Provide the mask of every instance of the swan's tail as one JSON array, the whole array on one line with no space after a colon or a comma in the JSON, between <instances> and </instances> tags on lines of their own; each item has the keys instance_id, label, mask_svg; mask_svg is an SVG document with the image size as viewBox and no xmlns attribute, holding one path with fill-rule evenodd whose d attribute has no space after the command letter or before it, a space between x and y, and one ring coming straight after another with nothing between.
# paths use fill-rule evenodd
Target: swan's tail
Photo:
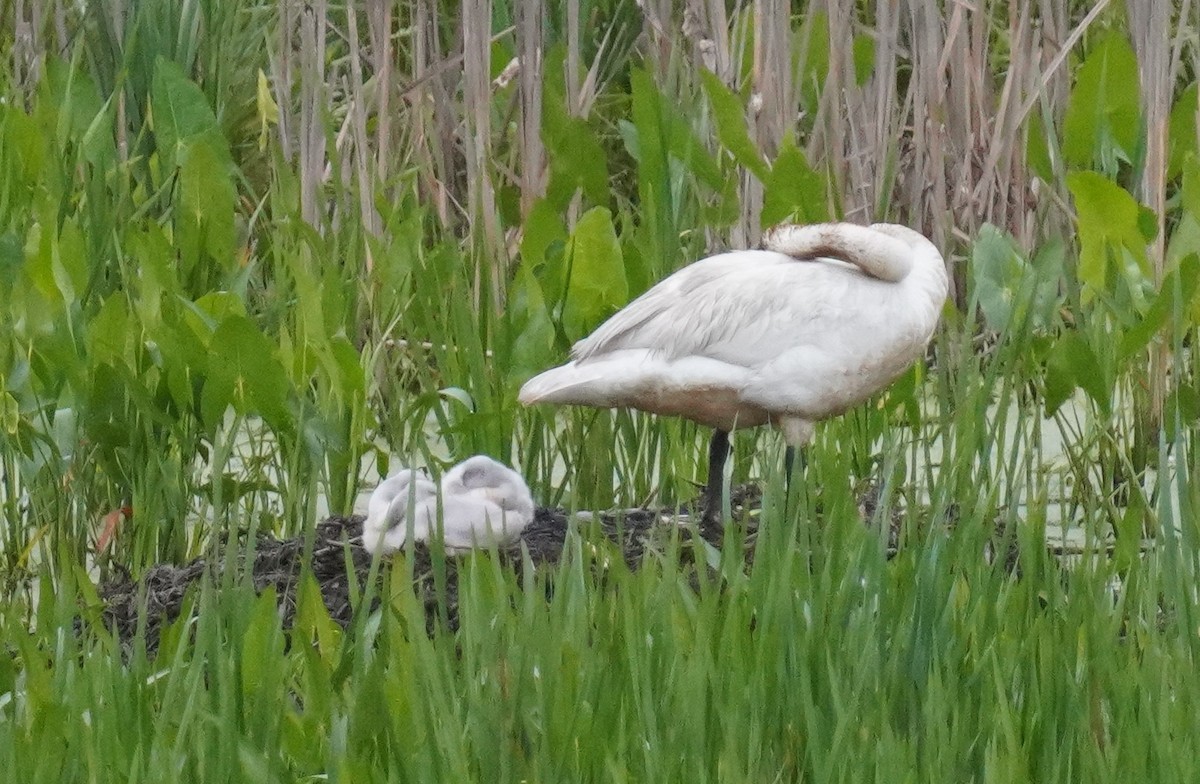
<instances>
[{"instance_id":1,"label":"swan's tail","mask_svg":"<svg viewBox=\"0 0 1200 784\"><path fill-rule=\"evenodd\" d=\"M606 397L604 390L606 378L611 377L611 370L605 367L607 363L595 363L581 367L574 361L551 369L532 378L523 385L518 395L518 401L525 406L544 403L596 405Z\"/></svg>"},{"instance_id":2,"label":"swan's tail","mask_svg":"<svg viewBox=\"0 0 1200 784\"><path fill-rule=\"evenodd\" d=\"M826 223L807 225L781 225L767 232L763 240L764 248L789 255L799 260L809 260L821 257L831 257L853 264L875 278L895 282L904 279L912 269L914 252L918 244L932 246L927 239L917 232L897 224L875 224L869 227L846 223Z\"/></svg>"}]
</instances>

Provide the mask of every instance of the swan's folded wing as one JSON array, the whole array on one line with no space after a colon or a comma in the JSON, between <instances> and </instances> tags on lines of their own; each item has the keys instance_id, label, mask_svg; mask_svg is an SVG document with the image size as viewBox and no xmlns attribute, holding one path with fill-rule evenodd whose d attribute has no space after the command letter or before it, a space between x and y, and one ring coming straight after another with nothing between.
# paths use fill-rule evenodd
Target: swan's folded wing
<instances>
[{"instance_id":1,"label":"swan's folded wing","mask_svg":"<svg viewBox=\"0 0 1200 784\"><path fill-rule=\"evenodd\" d=\"M868 277L850 266L833 260L798 261L772 252L746 251L714 257L698 262L652 288L575 346L573 356L580 369L600 357L620 351L641 349L664 361L701 356L747 368L759 367L796 345L853 344L865 338L863 333L886 334L906 305L895 296L902 290L895 284Z\"/></svg>"}]
</instances>

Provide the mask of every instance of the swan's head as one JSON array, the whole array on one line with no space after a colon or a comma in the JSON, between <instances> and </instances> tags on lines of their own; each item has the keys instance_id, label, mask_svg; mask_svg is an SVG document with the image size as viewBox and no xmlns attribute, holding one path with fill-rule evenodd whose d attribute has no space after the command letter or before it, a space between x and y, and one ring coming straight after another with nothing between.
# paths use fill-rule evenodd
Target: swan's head
<instances>
[{"instance_id":1,"label":"swan's head","mask_svg":"<svg viewBox=\"0 0 1200 784\"><path fill-rule=\"evenodd\" d=\"M477 455L462 462L445 474L442 481L442 492L445 497L474 496L495 504L507 513L518 516L526 523L533 518L534 504L528 487L519 473L485 455Z\"/></svg>"},{"instance_id":2,"label":"swan's head","mask_svg":"<svg viewBox=\"0 0 1200 784\"><path fill-rule=\"evenodd\" d=\"M379 547L388 531L403 523L408 509L437 495L437 486L421 472L415 469L404 469L380 483L369 498L367 518L364 523L363 543L365 548L373 554Z\"/></svg>"}]
</instances>

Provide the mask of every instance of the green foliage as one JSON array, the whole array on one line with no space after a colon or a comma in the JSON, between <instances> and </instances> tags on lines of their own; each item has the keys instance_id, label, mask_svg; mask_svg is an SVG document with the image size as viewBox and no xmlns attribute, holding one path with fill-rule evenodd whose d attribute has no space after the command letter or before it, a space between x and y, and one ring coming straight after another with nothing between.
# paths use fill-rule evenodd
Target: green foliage
<instances>
[{"instance_id":1,"label":"green foliage","mask_svg":"<svg viewBox=\"0 0 1200 784\"><path fill-rule=\"evenodd\" d=\"M1139 286L1148 271L1146 244L1155 237L1154 216L1144 208L1125 190L1096 172L1075 172L1067 176L1067 183L1074 198L1079 225L1080 253L1077 276L1089 294L1094 295L1109 291L1120 277L1127 285Z\"/></svg>"},{"instance_id":2,"label":"green foliage","mask_svg":"<svg viewBox=\"0 0 1200 784\"><path fill-rule=\"evenodd\" d=\"M996 153L1004 178L1042 181L1029 198L983 214L1009 223L967 232L958 195L977 165L953 158L987 137L947 138L947 193L937 171L908 171L918 122L928 134L952 134L962 119L957 99L894 107L901 137L865 152L860 118L850 115L845 161L821 158L820 118L871 94L904 96L925 51L902 21L898 43L876 36L868 7L852 9L848 40L831 41L828 13L808 10L790 17L798 104L774 153L757 144L756 7L734 9L720 76L695 65L717 41L625 2L590 3L571 38L563 9L549 3L542 26L541 183L524 195L519 90L495 82L469 113L456 59L464 19L453 8L425 24L399 5L381 32L370 9L334 8L324 51L288 37L301 22L253 0L64 7L32 37L67 41L37 54L0 30L0 633L0 766L6 780L729 781L1189 780L1196 757L1197 558L1195 428L1200 412L1194 327L1200 312L1200 167L1196 154L1196 84L1173 84L1164 217L1137 202L1146 149L1136 60L1124 29L1088 30L1065 108L1044 74L1019 145ZM722 551L661 541L635 573L598 533L577 525L560 566L510 570L485 553L460 561L459 630L429 633L402 557L388 569L380 608L364 595L350 629L333 623L310 574L299 580L296 627L284 634L275 596L232 578L195 588L149 662L141 636L126 650L101 627L101 601L83 565L146 567L196 555L237 529L303 535L319 506L349 512L365 471L487 454L519 464L542 504L593 509L691 500L704 470L704 428L627 412L517 410L516 389L619 307L680 266L778 221L819 222L839 214L844 166L885 177L869 220L909 221L938 236L961 297L947 304L932 353L876 399L820 427L788 504L773 433L737 434L732 479L762 481L766 493L752 565L744 563L737 529ZM1010 26L970 24L988 38L978 94L1009 108L1031 97L1005 93ZM515 55L513 7L493 7L490 79ZM492 238L467 200L466 159L497 193ZM1085 540L1070 568L1047 553L1044 539L1063 521ZM1148 417L1148 354L1167 358L1160 422ZM1020 577L982 557L1003 522ZM1162 217L1167 251L1160 281L1149 249ZM100 519L124 519L105 552L98 549ZM898 54L897 74L876 73L876 53ZM900 551L885 559L885 530L895 521ZM859 511L864 485L877 492L878 509ZM491 138L463 133L486 118Z\"/></svg>"},{"instance_id":3,"label":"green foliage","mask_svg":"<svg viewBox=\"0 0 1200 784\"><path fill-rule=\"evenodd\" d=\"M745 123L745 111L739 99L711 72L706 70L701 72L702 83L706 94L712 106L718 137L722 144L733 156L736 161L750 171L761 181L767 178L769 170L760 153L750 136Z\"/></svg>"},{"instance_id":4,"label":"green foliage","mask_svg":"<svg viewBox=\"0 0 1200 784\"><path fill-rule=\"evenodd\" d=\"M810 167L803 153L789 141L785 141L765 183L765 193L762 220L764 227L787 221L802 223L815 223L829 220L825 179Z\"/></svg>"},{"instance_id":5,"label":"green foliage","mask_svg":"<svg viewBox=\"0 0 1200 784\"><path fill-rule=\"evenodd\" d=\"M1062 273L1062 245L1049 245L1030 263L1022 257L1013 239L989 224L980 233L972 249L971 268L975 297L989 329L1002 333L1012 325L1016 329L1023 329L1026 324L1034 328L1051 326Z\"/></svg>"},{"instance_id":6,"label":"green foliage","mask_svg":"<svg viewBox=\"0 0 1200 784\"><path fill-rule=\"evenodd\" d=\"M1063 153L1068 164L1077 167L1089 167L1094 163L1101 172L1115 177L1121 164L1129 164L1135 159L1139 142L1140 92L1136 57L1124 33L1112 30L1094 46L1078 70L1065 117L1063 133Z\"/></svg>"},{"instance_id":7,"label":"green foliage","mask_svg":"<svg viewBox=\"0 0 1200 784\"><path fill-rule=\"evenodd\" d=\"M603 208L594 208L581 217L571 237L566 258L568 271L563 302L562 318L564 331L572 341L580 339L628 300L621 251L609 212Z\"/></svg>"}]
</instances>

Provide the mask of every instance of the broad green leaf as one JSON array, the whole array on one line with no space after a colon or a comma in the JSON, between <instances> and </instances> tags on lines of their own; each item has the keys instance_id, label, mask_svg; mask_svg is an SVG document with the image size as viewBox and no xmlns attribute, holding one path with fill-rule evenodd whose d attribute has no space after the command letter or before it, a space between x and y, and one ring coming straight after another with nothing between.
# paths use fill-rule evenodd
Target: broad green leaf
<instances>
[{"instance_id":1,"label":"broad green leaf","mask_svg":"<svg viewBox=\"0 0 1200 784\"><path fill-rule=\"evenodd\" d=\"M975 295L989 329L999 332L1007 328L1018 292L1021 286L1026 266L1010 239L1001 230L990 224L985 224L980 230L972 249L971 268Z\"/></svg>"},{"instance_id":2,"label":"broad green leaf","mask_svg":"<svg viewBox=\"0 0 1200 784\"><path fill-rule=\"evenodd\" d=\"M88 354L92 362L112 362L124 358L129 340L136 326L132 324L126 297L122 292L116 292L108 297L88 324L87 333Z\"/></svg>"},{"instance_id":3,"label":"broad green leaf","mask_svg":"<svg viewBox=\"0 0 1200 784\"><path fill-rule=\"evenodd\" d=\"M22 187L31 188L43 177L48 146L36 120L13 105L0 105L0 128L4 129L3 145L0 149L4 154L6 172L16 180Z\"/></svg>"},{"instance_id":4,"label":"broad green leaf","mask_svg":"<svg viewBox=\"0 0 1200 784\"><path fill-rule=\"evenodd\" d=\"M53 241L52 232L38 222L33 222L27 231L24 249L26 273L39 294L48 301L57 304L61 301L61 295L55 282Z\"/></svg>"},{"instance_id":5,"label":"broad green leaf","mask_svg":"<svg viewBox=\"0 0 1200 784\"><path fill-rule=\"evenodd\" d=\"M609 212L606 208L598 207L590 210L581 217L571 238L569 252L569 275L562 319L564 328L572 341L577 340L627 301L628 293L621 250Z\"/></svg>"},{"instance_id":6,"label":"broad green leaf","mask_svg":"<svg viewBox=\"0 0 1200 784\"><path fill-rule=\"evenodd\" d=\"M230 291L212 291L200 297L193 303L186 300L182 300L184 317L197 336L203 338L206 342L222 321L231 316L246 316L247 312L242 298Z\"/></svg>"},{"instance_id":7,"label":"broad green leaf","mask_svg":"<svg viewBox=\"0 0 1200 784\"><path fill-rule=\"evenodd\" d=\"M807 33L807 41L800 40L804 30L799 31L796 36L796 50L805 52L805 59L802 64L800 89L804 108L811 114L816 113L828 76L831 46L830 39L828 14L823 10L811 12L805 22Z\"/></svg>"},{"instance_id":8,"label":"broad green leaf","mask_svg":"<svg viewBox=\"0 0 1200 784\"><path fill-rule=\"evenodd\" d=\"M872 35L860 34L853 37L853 58L855 74L855 82L857 86L863 86L870 77L874 69L875 47L875 40Z\"/></svg>"},{"instance_id":9,"label":"broad green leaf","mask_svg":"<svg viewBox=\"0 0 1200 784\"><path fill-rule=\"evenodd\" d=\"M1172 180L1179 176L1187 159L1197 155L1197 135L1198 83L1194 82L1182 92L1172 108L1169 120L1168 135L1168 155L1167 178Z\"/></svg>"},{"instance_id":10,"label":"broad green leaf","mask_svg":"<svg viewBox=\"0 0 1200 784\"><path fill-rule=\"evenodd\" d=\"M1164 279L1158 293L1145 316L1122 336L1118 353L1118 360L1123 362L1147 347L1156 335L1171 326L1179 328L1182 319L1186 319L1200 287L1200 258L1195 254L1190 254L1181 260L1179 267L1171 271Z\"/></svg>"},{"instance_id":11,"label":"broad green leaf","mask_svg":"<svg viewBox=\"0 0 1200 784\"><path fill-rule=\"evenodd\" d=\"M1104 412L1110 411L1111 391L1111 382L1101 366L1095 353L1081 333L1071 330L1063 333L1056 342L1047 357L1045 381L1046 389L1045 403L1047 416L1053 415L1077 388L1081 388Z\"/></svg>"},{"instance_id":12,"label":"broad green leaf","mask_svg":"<svg viewBox=\"0 0 1200 784\"><path fill-rule=\"evenodd\" d=\"M1186 206L1189 199L1187 193L1189 186L1185 177L1183 202L1186 208L1179 214L1178 220L1172 231L1166 252L1166 262L1169 267L1180 267L1187 256L1200 255L1200 216L1193 213ZM1200 323L1200 295L1186 302L1189 317L1192 323ZM1200 186L1200 178L1194 184ZM1190 161L1185 170L1193 165Z\"/></svg>"},{"instance_id":13,"label":"broad green leaf","mask_svg":"<svg viewBox=\"0 0 1200 784\"><path fill-rule=\"evenodd\" d=\"M288 430L292 424L287 403L291 387L282 365L276 357L275 347L249 318L231 315L220 324L211 341L208 376L203 395L203 404L206 423L211 427L221 420L226 406L232 404L239 413L246 414L256 410L274 430Z\"/></svg>"},{"instance_id":14,"label":"broad green leaf","mask_svg":"<svg viewBox=\"0 0 1200 784\"><path fill-rule=\"evenodd\" d=\"M805 224L823 222L829 219L825 179L810 167L803 153L788 139L784 143L765 183L764 203L761 220L763 226L772 226L785 221L792 221Z\"/></svg>"},{"instance_id":15,"label":"broad green leaf","mask_svg":"<svg viewBox=\"0 0 1200 784\"><path fill-rule=\"evenodd\" d=\"M337 372L336 378L338 390L343 399L357 398L363 395L365 391L365 376L360 360L359 354L349 340L344 334L336 334L329 339L329 345L331 353Z\"/></svg>"},{"instance_id":16,"label":"broad green leaf","mask_svg":"<svg viewBox=\"0 0 1200 784\"><path fill-rule=\"evenodd\" d=\"M1200 157L1192 156L1185 161L1182 167L1182 205L1184 214L1200 222Z\"/></svg>"},{"instance_id":17,"label":"broad green leaf","mask_svg":"<svg viewBox=\"0 0 1200 784\"><path fill-rule=\"evenodd\" d=\"M180 149L179 162L180 199L177 208L178 244L186 256L191 253L191 264L199 263L201 250L224 269L233 267L237 260L234 254L236 193L232 177L232 169L227 160L228 153L206 136L188 143Z\"/></svg>"},{"instance_id":18,"label":"broad green leaf","mask_svg":"<svg viewBox=\"0 0 1200 784\"><path fill-rule=\"evenodd\" d=\"M126 282L138 295L131 300L143 326L152 331L162 320L163 302L166 297L179 294L181 290L174 261L177 252L163 227L155 223L149 223L129 230L124 237L125 248L129 255L134 277Z\"/></svg>"},{"instance_id":19,"label":"broad green leaf","mask_svg":"<svg viewBox=\"0 0 1200 784\"><path fill-rule=\"evenodd\" d=\"M1140 99L1137 59L1123 32L1114 31L1107 34L1090 52L1077 73L1076 82L1069 98L1064 125L1063 153L1069 165L1086 168L1096 161L1106 173L1116 174L1117 158L1127 161L1131 160L1139 138Z\"/></svg>"},{"instance_id":20,"label":"broad green leaf","mask_svg":"<svg viewBox=\"0 0 1200 784\"><path fill-rule=\"evenodd\" d=\"M735 94L726 87L716 75L707 70L701 70L701 77L705 92L712 106L714 119L720 141L733 156L735 160L754 174L760 181L764 181L769 173L769 169L757 147L752 140L747 129L744 106Z\"/></svg>"},{"instance_id":21,"label":"broad green leaf","mask_svg":"<svg viewBox=\"0 0 1200 784\"><path fill-rule=\"evenodd\" d=\"M1094 172L1075 172L1068 175L1067 184L1075 200L1081 249L1078 272L1078 279L1095 293L1106 291L1111 283L1107 279L1109 252L1114 253L1119 268L1125 268L1125 254L1129 255L1145 275L1149 272L1145 246L1152 237L1146 235L1142 208L1128 192L1103 176Z\"/></svg>"},{"instance_id":22,"label":"broad green leaf","mask_svg":"<svg viewBox=\"0 0 1200 784\"><path fill-rule=\"evenodd\" d=\"M313 650L325 666L331 669L340 646L342 631L332 619L326 607L319 587L311 572L306 572L300 577L297 589L297 605L293 631L293 636L303 648Z\"/></svg>"},{"instance_id":23,"label":"broad green leaf","mask_svg":"<svg viewBox=\"0 0 1200 784\"><path fill-rule=\"evenodd\" d=\"M639 164L650 177L648 185L670 189L671 178L675 175L665 152L701 183L715 191L722 192L725 187L725 175L694 132L687 118L688 114L673 106L645 71L638 69L633 72L633 114L639 149Z\"/></svg>"},{"instance_id":24,"label":"broad green leaf","mask_svg":"<svg viewBox=\"0 0 1200 784\"><path fill-rule=\"evenodd\" d=\"M112 130L116 114L116 95L112 95L103 107L93 118L84 135L81 146L83 158L100 171L108 171L110 167L114 166L117 159L117 152Z\"/></svg>"},{"instance_id":25,"label":"broad green leaf","mask_svg":"<svg viewBox=\"0 0 1200 784\"><path fill-rule=\"evenodd\" d=\"M117 361L113 363L93 362L89 370L86 405L82 407L81 423L89 441L104 453L111 454L116 450L129 445L131 434L126 421L125 403L133 396L124 381L130 374L123 372L123 362Z\"/></svg>"},{"instance_id":26,"label":"broad green leaf","mask_svg":"<svg viewBox=\"0 0 1200 784\"><path fill-rule=\"evenodd\" d=\"M565 208L578 188L592 204L603 206L609 203L608 167L605 152L595 133L586 120L568 113L564 97L556 90L548 89L544 92L541 133L549 158L551 172L546 198L559 208Z\"/></svg>"},{"instance_id":27,"label":"broad green leaf","mask_svg":"<svg viewBox=\"0 0 1200 784\"><path fill-rule=\"evenodd\" d=\"M1173 441L1177 438L1183 437L1186 433L1200 418L1200 397L1195 388L1186 384L1175 386L1166 400L1164 408L1166 413L1164 417L1165 434L1168 441ZM1180 433L1176 422L1184 429L1184 433ZM1178 413L1178 419L1173 415Z\"/></svg>"},{"instance_id":28,"label":"broad green leaf","mask_svg":"<svg viewBox=\"0 0 1200 784\"><path fill-rule=\"evenodd\" d=\"M20 238L15 232L7 232L0 235L0 286L7 288L13 284L24 264L24 252Z\"/></svg>"},{"instance_id":29,"label":"broad green leaf","mask_svg":"<svg viewBox=\"0 0 1200 784\"><path fill-rule=\"evenodd\" d=\"M1043 327L1051 325L1055 317L1055 312L1058 305L1066 258L1066 246L1061 238L1052 238L1041 246L1034 255L1032 262L1032 273L1029 277L1029 284L1034 287L1030 305L1032 309L1032 324Z\"/></svg>"},{"instance_id":30,"label":"broad green leaf","mask_svg":"<svg viewBox=\"0 0 1200 784\"><path fill-rule=\"evenodd\" d=\"M26 238L25 253L26 259L25 270L38 291L49 303L75 303L86 289L88 273L83 235L75 219L70 217L62 221L60 230L56 233L53 227L56 222L52 216L47 216L51 220L32 223Z\"/></svg>"},{"instance_id":31,"label":"broad green leaf","mask_svg":"<svg viewBox=\"0 0 1200 784\"><path fill-rule=\"evenodd\" d=\"M1026 162L1029 168L1043 181L1049 183L1055 181L1053 160L1050 151L1051 141L1057 142L1050 134L1045 125L1041 110L1031 112L1028 123L1026 150Z\"/></svg>"},{"instance_id":32,"label":"broad green leaf","mask_svg":"<svg viewBox=\"0 0 1200 784\"><path fill-rule=\"evenodd\" d=\"M657 94L652 77L645 69L636 67L630 73L630 94L632 123L622 121L618 124L628 152L637 162L639 207L642 227L641 237L645 243L645 256L661 264L663 260L675 260L679 255L679 233L676 225L666 139Z\"/></svg>"},{"instance_id":33,"label":"broad green leaf","mask_svg":"<svg viewBox=\"0 0 1200 784\"><path fill-rule=\"evenodd\" d=\"M510 366L507 370L510 381L522 382L533 373L544 368L553 354L555 330L545 303L541 286L527 264L520 264L517 269L515 278L509 290L510 297L506 314L510 320L510 334L514 334Z\"/></svg>"},{"instance_id":34,"label":"broad green leaf","mask_svg":"<svg viewBox=\"0 0 1200 784\"><path fill-rule=\"evenodd\" d=\"M179 157L187 144L199 137L223 140L216 118L205 96L198 86L188 78L181 67L176 63L160 56L156 59L151 94L154 130L158 151L165 169L170 171L179 165ZM226 161L231 162L227 154Z\"/></svg>"},{"instance_id":35,"label":"broad green leaf","mask_svg":"<svg viewBox=\"0 0 1200 784\"><path fill-rule=\"evenodd\" d=\"M21 418L20 405L14 396L7 390L0 390L0 430L10 437L16 435Z\"/></svg>"},{"instance_id":36,"label":"broad green leaf","mask_svg":"<svg viewBox=\"0 0 1200 784\"><path fill-rule=\"evenodd\" d=\"M276 664L284 652L284 641L280 625L276 594L273 586L269 586L255 599L250 619L241 640L241 684L246 706L251 706L275 700L282 696L283 675Z\"/></svg>"},{"instance_id":37,"label":"broad green leaf","mask_svg":"<svg viewBox=\"0 0 1200 784\"><path fill-rule=\"evenodd\" d=\"M52 57L45 60L45 73L39 93L38 109L50 106L55 118L55 136L59 149L66 149L69 144L81 142L96 117L103 115L103 103L95 84L85 71L71 63Z\"/></svg>"},{"instance_id":38,"label":"broad green leaf","mask_svg":"<svg viewBox=\"0 0 1200 784\"><path fill-rule=\"evenodd\" d=\"M63 221L55 247L53 271L57 287L66 302L76 303L80 301L87 287L89 274L83 234L76 219L72 217Z\"/></svg>"},{"instance_id":39,"label":"broad green leaf","mask_svg":"<svg viewBox=\"0 0 1200 784\"><path fill-rule=\"evenodd\" d=\"M973 294L989 329L999 332L1008 329L1011 324L1045 326L1052 322L1063 267L1064 249L1062 242L1048 242L1039 249L1032 262L1024 260L1011 236L990 224L984 224L973 247L971 263Z\"/></svg>"},{"instance_id":40,"label":"broad green leaf","mask_svg":"<svg viewBox=\"0 0 1200 784\"><path fill-rule=\"evenodd\" d=\"M533 268L545 263L547 250L556 242L565 243L568 239L565 224L559 211L548 200L540 199L533 206L525 221L520 247L521 258L524 265ZM552 292L555 297L561 292Z\"/></svg>"}]
</instances>

